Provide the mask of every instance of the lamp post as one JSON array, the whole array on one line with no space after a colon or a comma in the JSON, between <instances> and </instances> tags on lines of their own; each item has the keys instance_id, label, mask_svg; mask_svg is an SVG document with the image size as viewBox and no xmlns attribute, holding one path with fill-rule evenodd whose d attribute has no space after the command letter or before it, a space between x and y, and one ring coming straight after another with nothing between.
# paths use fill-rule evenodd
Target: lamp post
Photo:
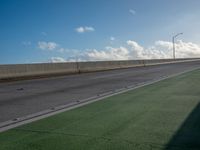
<instances>
[{"instance_id":1,"label":"lamp post","mask_svg":"<svg viewBox=\"0 0 200 150\"><path fill-rule=\"evenodd\" d=\"M179 33L177 34L172 37L173 49L173 59L176 59L175 52L175 38L178 36L183 34L184 33Z\"/></svg>"},{"instance_id":2,"label":"lamp post","mask_svg":"<svg viewBox=\"0 0 200 150\"><path fill-rule=\"evenodd\" d=\"M79 61L79 57L77 53L75 55L76 65L78 73L80 74L80 68Z\"/></svg>"}]
</instances>

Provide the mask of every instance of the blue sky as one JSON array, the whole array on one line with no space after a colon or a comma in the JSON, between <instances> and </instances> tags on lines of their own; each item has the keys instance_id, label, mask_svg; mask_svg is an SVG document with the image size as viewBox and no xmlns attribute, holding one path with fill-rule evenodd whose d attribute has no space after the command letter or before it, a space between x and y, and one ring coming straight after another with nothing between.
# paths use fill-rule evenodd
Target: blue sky
<instances>
[{"instance_id":1,"label":"blue sky","mask_svg":"<svg viewBox=\"0 0 200 150\"><path fill-rule=\"evenodd\" d=\"M198 0L0 0L0 64L21 63L46 62L52 58L62 58L66 60L74 57L74 52L83 53L87 52L87 54L93 50L106 52L106 46L109 52L113 48L126 47L128 39L134 41L145 47L150 47L155 44L155 41L170 41L172 36L177 33L181 32L185 33L179 38L185 42L190 42L196 46L200 46L200 1ZM50 48L49 46L54 46Z\"/></svg>"}]
</instances>

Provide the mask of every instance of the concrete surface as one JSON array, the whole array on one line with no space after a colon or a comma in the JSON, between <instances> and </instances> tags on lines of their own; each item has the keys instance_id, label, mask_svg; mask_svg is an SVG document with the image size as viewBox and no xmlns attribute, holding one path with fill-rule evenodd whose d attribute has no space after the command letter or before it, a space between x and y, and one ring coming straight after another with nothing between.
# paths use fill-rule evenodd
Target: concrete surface
<instances>
[{"instance_id":1,"label":"concrete surface","mask_svg":"<svg viewBox=\"0 0 200 150\"><path fill-rule=\"evenodd\" d=\"M196 68L200 66L200 61L193 62L188 62L172 64L157 65L153 66L131 68L114 70L81 74L72 75L42 79L29 80L23 81L19 81L7 83L0 83L0 123L20 117L21 117L35 113L54 107L74 102L78 100L89 98L93 96L111 91L117 89L123 88L130 85L137 85L146 82L151 81L164 76L171 75L187 70Z\"/></svg>"}]
</instances>

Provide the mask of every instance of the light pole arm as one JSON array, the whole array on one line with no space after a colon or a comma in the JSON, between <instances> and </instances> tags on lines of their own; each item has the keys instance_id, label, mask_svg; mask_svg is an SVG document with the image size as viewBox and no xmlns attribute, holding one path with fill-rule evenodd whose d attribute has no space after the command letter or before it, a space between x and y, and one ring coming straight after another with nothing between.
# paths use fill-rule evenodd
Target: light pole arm
<instances>
[{"instance_id":1,"label":"light pole arm","mask_svg":"<svg viewBox=\"0 0 200 150\"><path fill-rule=\"evenodd\" d=\"M183 34L184 33L179 33L174 36L173 37L174 39L178 36Z\"/></svg>"}]
</instances>

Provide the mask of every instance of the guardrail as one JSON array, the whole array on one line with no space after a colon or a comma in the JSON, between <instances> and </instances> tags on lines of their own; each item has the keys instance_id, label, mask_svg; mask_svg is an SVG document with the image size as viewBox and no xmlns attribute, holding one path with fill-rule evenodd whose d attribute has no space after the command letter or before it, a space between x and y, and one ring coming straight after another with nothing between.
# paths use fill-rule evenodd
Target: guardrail
<instances>
[{"instance_id":1,"label":"guardrail","mask_svg":"<svg viewBox=\"0 0 200 150\"><path fill-rule=\"evenodd\" d=\"M133 60L113 61L103 61L83 62L76 62L56 63L50 63L30 64L18 64L12 65L14 64L8 65L0 65L0 80L18 78L33 77L54 76L56 75L73 74L85 72L89 72L100 71L115 69L125 68L141 66L153 65L169 63L173 63L189 61L193 61L200 60L199 58L188 58L186 59L175 59L177 60L171 59L161 59L141 60Z\"/></svg>"}]
</instances>

